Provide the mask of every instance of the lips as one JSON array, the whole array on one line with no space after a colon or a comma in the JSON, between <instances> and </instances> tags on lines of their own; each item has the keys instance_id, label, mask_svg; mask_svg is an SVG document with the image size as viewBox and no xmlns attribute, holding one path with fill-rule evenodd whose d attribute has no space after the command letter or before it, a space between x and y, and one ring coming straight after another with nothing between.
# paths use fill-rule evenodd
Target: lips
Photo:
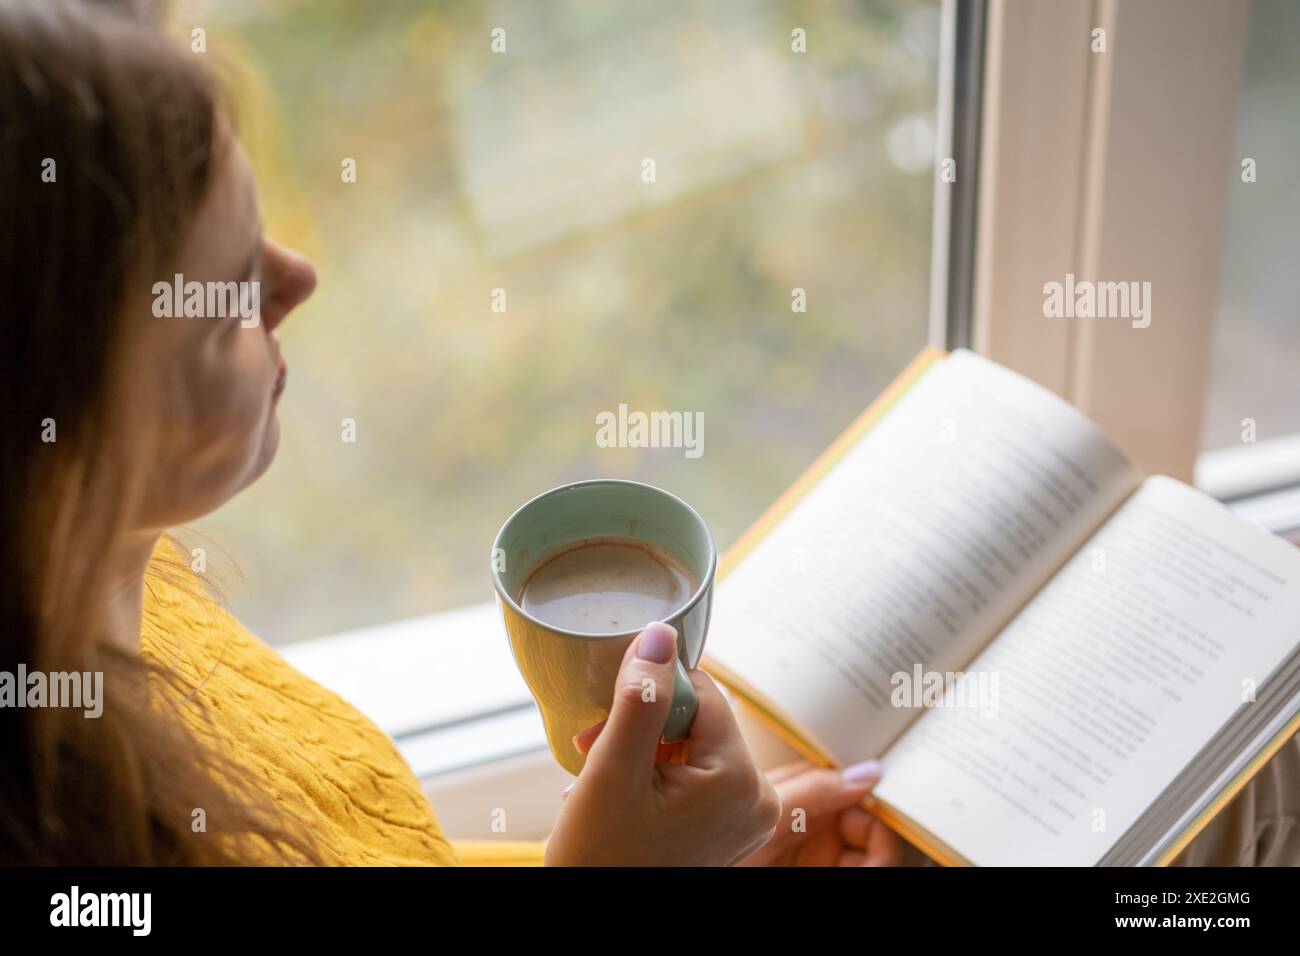
<instances>
[{"instance_id":1,"label":"lips","mask_svg":"<svg viewBox=\"0 0 1300 956\"><path fill-rule=\"evenodd\" d=\"M285 388L287 377L287 363L282 353L279 357L276 379L273 386L272 395L273 399L278 398Z\"/></svg>"},{"instance_id":2,"label":"lips","mask_svg":"<svg viewBox=\"0 0 1300 956\"><path fill-rule=\"evenodd\" d=\"M272 390L272 400L277 399L283 391L286 383L287 371L287 364L283 354L279 335L274 331L270 331L270 339L274 342L277 361L277 371Z\"/></svg>"}]
</instances>

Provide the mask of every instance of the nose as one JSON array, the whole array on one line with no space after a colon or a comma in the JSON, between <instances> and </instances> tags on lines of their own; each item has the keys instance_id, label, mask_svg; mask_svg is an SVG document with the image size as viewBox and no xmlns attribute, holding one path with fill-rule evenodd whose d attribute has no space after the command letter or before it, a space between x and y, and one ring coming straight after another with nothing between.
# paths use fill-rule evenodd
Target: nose
<instances>
[{"instance_id":1,"label":"nose","mask_svg":"<svg viewBox=\"0 0 1300 956\"><path fill-rule=\"evenodd\" d=\"M267 332L274 331L293 309L309 298L316 286L317 278L314 267L305 256L266 237L263 250L263 283L270 286L270 295L262 301L262 320Z\"/></svg>"}]
</instances>

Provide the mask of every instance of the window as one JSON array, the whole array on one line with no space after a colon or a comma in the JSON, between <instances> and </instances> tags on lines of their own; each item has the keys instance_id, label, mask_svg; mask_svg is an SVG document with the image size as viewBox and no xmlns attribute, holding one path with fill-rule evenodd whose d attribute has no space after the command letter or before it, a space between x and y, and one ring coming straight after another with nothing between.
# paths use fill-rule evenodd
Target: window
<instances>
[{"instance_id":1,"label":"window","mask_svg":"<svg viewBox=\"0 0 1300 956\"><path fill-rule=\"evenodd\" d=\"M1294 290L1295 265L1300 259L1300 186L1294 175L1294 158L1300 151L1300 62L1294 52L1300 36L1300 7L1288 0L1252 0L1227 184L1227 215L1220 272L1218 306L1214 321L1202 447L1211 453L1202 456L1197 480L1228 497L1300 483L1300 314ZM1300 527L1300 502L1292 502L1290 521Z\"/></svg>"},{"instance_id":2,"label":"window","mask_svg":"<svg viewBox=\"0 0 1300 956\"><path fill-rule=\"evenodd\" d=\"M1292 53L1300 27L1294 5L1283 0L1150 0L1138 3L991 1L989 12L973 338L977 349L1031 376L1065 396L1106 428L1142 469L1191 480L1265 527L1300 541L1300 438L1295 369L1300 362L1300 336L1288 283L1297 251L1295 224L1300 202L1287 162L1300 142L1300 116L1293 101L1297 70ZM1041 311L1043 284L1071 273L1108 280L1151 281L1151 324L1142 329L1096 320L1046 322ZM1255 182L1242 179L1248 157Z\"/></svg>"},{"instance_id":3,"label":"window","mask_svg":"<svg viewBox=\"0 0 1300 956\"><path fill-rule=\"evenodd\" d=\"M282 330L290 383L282 402L279 458L261 482L199 527L231 553L247 583L230 591L232 609L269 642L284 643L488 601L487 552L498 525L523 500L564 481L601 475L638 478L669 488L697 506L725 548L926 342L940 14L933 0L809 3L779 0L698 4L649 2L243 2L186 0L173 18L181 32L204 28L208 55L230 68L242 137L257 167L268 232L313 256L321 279L316 296ZM701 456L680 448L599 448L596 415L620 408L702 414Z\"/></svg>"},{"instance_id":4,"label":"window","mask_svg":"<svg viewBox=\"0 0 1300 956\"><path fill-rule=\"evenodd\" d=\"M1152 0L1140 3L996 1L990 3L985 119L982 134L974 342L980 350L1054 388L1105 428L1142 470L1192 480L1199 450L1227 209L1226 184L1250 7L1244 0ZM1138 283L1151 290L1148 322L1044 318L1043 288L1070 275L1100 281Z\"/></svg>"}]
</instances>

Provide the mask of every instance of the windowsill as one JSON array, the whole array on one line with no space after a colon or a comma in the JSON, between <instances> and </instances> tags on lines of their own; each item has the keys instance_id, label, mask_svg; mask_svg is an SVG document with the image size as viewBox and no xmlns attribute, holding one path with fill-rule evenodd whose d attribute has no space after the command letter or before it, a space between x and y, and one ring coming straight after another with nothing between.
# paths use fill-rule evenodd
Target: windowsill
<instances>
[{"instance_id":1,"label":"windowsill","mask_svg":"<svg viewBox=\"0 0 1300 956\"><path fill-rule=\"evenodd\" d=\"M295 643L280 649L287 660L311 678L348 700L394 739L418 776L423 778L546 747L539 714L516 667L495 604L490 602Z\"/></svg>"},{"instance_id":2,"label":"windowsill","mask_svg":"<svg viewBox=\"0 0 1300 956\"><path fill-rule=\"evenodd\" d=\"M1300 434L1203 452L1196 461L1195 482L1197 487L1222 501L1234 502L1238 499L1300 486Z\"/></svg>"},{"instance_id":3,"label":"windowsill","mask_svg":"<svg viewBox=\"0 0 1300 956\"><path fill-rule=\"evenodd\" d=\"M1300 434L1201 453L1196 464L1196 485L1200 489L1224 502L1242 518L1271 532L1300 544Z\"/></svg>"}]
</instances>

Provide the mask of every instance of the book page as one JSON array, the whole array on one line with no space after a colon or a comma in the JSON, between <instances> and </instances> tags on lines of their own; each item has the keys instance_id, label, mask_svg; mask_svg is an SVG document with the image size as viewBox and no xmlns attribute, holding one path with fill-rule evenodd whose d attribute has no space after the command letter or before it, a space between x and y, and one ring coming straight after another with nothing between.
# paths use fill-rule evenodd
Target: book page
<instances>
[{"instance_id":1,"label":"book page","mask_svg":"<svg viewBox=\"0 0 1300 956\"><path fill-rule=\"evenodd\" d=\"M983 865L1089 865L1097 862L1190 762L1294 649L1300 617L1300 549L1245 523L1211 498L1170 478L1152 478L1130 499L966 669L967 679L986 678L996 685L995 706L979 712L954 695L952 705L927 710L886 757L878 797L933 833L968 860Z\"/></svg>"},{"instance_id":2,"label":"book page","mask_svg":"<svg viewBox=\"0 0 1300 956\"><path fill-rule=\"evenodd\" d=\"M1084 416L1046 389L966 350L931 366L897 403L718 585L706 653L769 698L842 763L879 756L919 711L894 705L895 675L955 669L976 653L1141 480L1124 458Z\"/></svg>"}]
</instances>

